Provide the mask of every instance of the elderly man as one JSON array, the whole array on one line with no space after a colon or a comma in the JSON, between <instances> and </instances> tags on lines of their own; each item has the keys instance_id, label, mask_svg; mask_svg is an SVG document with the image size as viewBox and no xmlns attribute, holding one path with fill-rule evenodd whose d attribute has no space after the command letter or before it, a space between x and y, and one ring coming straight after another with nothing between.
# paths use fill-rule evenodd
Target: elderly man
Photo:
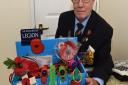
<instances>
[{"instance_id":1,"label":"elderly man","mask_svg":"<svg viewBox=\"0 0 128 85\"><path fill-rule=\"evenodd\" d=\"M59 18L58 26L55 37L57 38L62 37L69 37L67 36L74 37L78 37L78 42L81 44L79 48L79 53L87 52L89 50L87 49L92 49L94 52L94 58L91 59L91 63L87 62L83 62L84 65L86 69L90 69L88 70L87 71L89 76L90 77L86 78L86 84L89 85L105 85L112 72L113 63L112 58L110 53L111 49L111 41L113 33L113 30L111 26L100 16L92 9L95 0L72 0L74 10L68 11L61 14ZM90 60L87 58L86 58L86 59ZM86 55L85 57L87 57Z\"/></svg>"}]
</instances>

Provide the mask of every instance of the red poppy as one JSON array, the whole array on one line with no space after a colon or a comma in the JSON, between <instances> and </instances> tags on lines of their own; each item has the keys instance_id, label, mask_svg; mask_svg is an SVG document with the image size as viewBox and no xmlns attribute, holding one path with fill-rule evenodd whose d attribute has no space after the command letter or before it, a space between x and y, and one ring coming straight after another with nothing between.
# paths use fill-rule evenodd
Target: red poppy
<instances>
[{"instance_id":1,"label":"red poppy","mask_svg":"<svg viewBox=\"0 0 128 85\"><path fill-rule=\"evenodd\" d=\"M26 58L16 57L15 60L16 68L14 68L14 73L18 76L22 76L27 73L30 72L32 72L39 69L39 68L36 62L35 62L31 60Z\"/></svg>"}]
</instances>

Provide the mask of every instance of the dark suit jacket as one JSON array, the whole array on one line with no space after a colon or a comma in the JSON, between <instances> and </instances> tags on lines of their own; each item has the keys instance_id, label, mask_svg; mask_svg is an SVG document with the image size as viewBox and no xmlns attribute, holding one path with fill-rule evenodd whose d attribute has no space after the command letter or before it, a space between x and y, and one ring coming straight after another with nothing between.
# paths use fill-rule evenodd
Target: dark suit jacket
<instances>
[{"instance_id":1,"label":"dark suit jacket","mask_svg":"<svg viewBox=\"0 0 128 85\"><path fill-rule=\"evenodd\" d=\"M98 77L102 79L106 82L111 74L112 72L113 63L112 58L110 54L111 48L111 39L113 34L113 30L111 26L102 18L95 12L93 10L89 19L86 27L81 38L81 41L79 41L83 44L82 45L79 50L83 52L87 50L88 46L90 45L95 49L94 60L94 69L90 74L91 77ZM60 15L58 25L58 29L57 29L55 37L57 38L61 36L64 37L66 37L70 35L72 37L74 36L75 16L73 10L71 11L65 12ZM88 41L84 41L85 36L87 39L88 37Z\"/></svg>"}]
</instances>

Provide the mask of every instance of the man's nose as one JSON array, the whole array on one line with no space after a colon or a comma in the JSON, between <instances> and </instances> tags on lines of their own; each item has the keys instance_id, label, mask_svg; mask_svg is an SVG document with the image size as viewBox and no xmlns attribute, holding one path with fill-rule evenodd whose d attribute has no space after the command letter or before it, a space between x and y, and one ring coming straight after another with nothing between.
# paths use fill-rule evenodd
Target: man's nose
<instances>
[{"instance_id":1,"label":"man's nose","mask_svg":"<svg viewBox=\"0 0 128 85\"><path fill-rule=\"evenodd\" d=\"M79 0L78 4L81 8L84 4L82 0Z\"/></svg>"}]
</instances>

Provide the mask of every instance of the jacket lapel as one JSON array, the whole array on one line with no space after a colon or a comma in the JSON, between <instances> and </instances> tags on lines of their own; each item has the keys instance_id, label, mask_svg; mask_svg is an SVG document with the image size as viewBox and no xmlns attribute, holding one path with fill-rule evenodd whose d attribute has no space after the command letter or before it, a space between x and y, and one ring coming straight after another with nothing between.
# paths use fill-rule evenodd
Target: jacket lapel
<instances>
[{"instance_id":1,"label":"jacket lapel","mask_svg":"<svg viewBox=\"0 0 128 85\"><path fill-rule=\"evenodd\" d=\"M90 37L92 36L93 32L94 28L93 30L94 26L95 23L92 21L94 20L93 17L93 11L88 21L83 33L81 38L82 42L86 42L89 41Z\"/></svg>"},{"instance_id":2,"label":"jacket lapel","mask_svg":"<svg viewBox=\"0 0 128 85\"><path fill-rule=\"evenodd\" d=\"M73 11L72 10L72 14L71 18L72 16L70 24L71 26L70 25L71 29L70 27L71 37L74 37L74 33L75 25L75 16Z\"/></svg>"}]
</instances>

